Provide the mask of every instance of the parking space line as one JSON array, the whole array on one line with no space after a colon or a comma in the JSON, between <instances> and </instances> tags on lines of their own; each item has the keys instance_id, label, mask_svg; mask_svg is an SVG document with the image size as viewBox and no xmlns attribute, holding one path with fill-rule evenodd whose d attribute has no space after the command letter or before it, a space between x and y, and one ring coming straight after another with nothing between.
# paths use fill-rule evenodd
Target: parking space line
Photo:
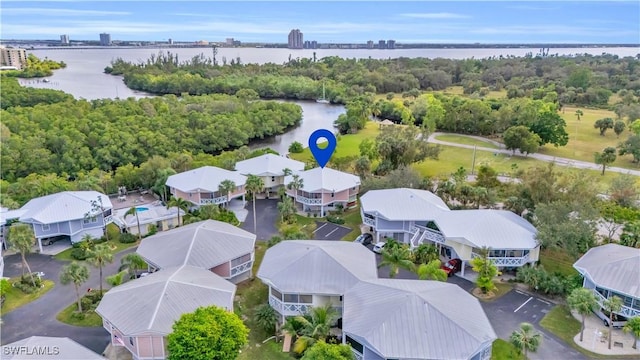
<instances>
[{"instance_id":1,"label":"parking space line","mask_svg":"<svg viewBox=\"0 0 640 360\"><path fill-rule=\"evenodd\" d=\"M528 295L518 290L515 290L516 293L523 295Z\"/></svg>"},{"instance_id":2,"label":"parking space line","mask_svg":"<svg viewBox=\"0 0 640 360\"><path fill-rule=\"evenodd\" d=\"M326 235L325 234L325 238L330 236L330 235L340 229L336 227L335 229L330 232Z\"/></svg>"},{"instance_id":3,"label":"parking space line","mask_svg":"<svg viewBox=\"0 0 640 360\"><path fill-rule=\"evenodd\" d=\"M531 297L527 300L516 309L515 308L514 313L521 309L523 307L529 302L534 299L532 298L534 297Z\"/></svg>"},{"instance_id":4,"label":"parking space line","mask_svg":"<svg viewBox=\"0 0 640 360\"><path fill-rule=\"evenodd\" d=\"M551 305L551 303L541 299L537 298L535 299L537 300L548 305Z\"/></svg>"},{"instance_id":5,"label":"parking space line","mask_svg":"<svg viewBox=\"0 0 640 360\"><path fill-rule=\"evenodd\" d=\"M313 232L314 234L318 231L324 227L328 225L328 223L325 223L319 227L315 230Z\"/></svg>"}]
</instances>

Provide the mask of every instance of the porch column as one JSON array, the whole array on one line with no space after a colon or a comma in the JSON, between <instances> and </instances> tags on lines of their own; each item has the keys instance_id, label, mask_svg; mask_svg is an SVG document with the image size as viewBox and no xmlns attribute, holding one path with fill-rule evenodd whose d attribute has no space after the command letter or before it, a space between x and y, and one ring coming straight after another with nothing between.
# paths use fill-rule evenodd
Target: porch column
<instances>
[{"instance_id":1,"label":"porch column","mask_svg":"<svg viewBox=\"0 0 640 360\"><path fill-rule=\"evenodd\" d=\"M243 194L242 197L243 207L245 204L245 194Z\"/></svg>"},{"instance_id":2,"label":"porch column","mask_svg":"<svg viewBox=\"0 0 640 360\"><path fill-rule=\"evenodd\" d=\"M380 233L376 228L376 243L377 243L381 240L379 239L380 237Z\"/></svg>"},{"instance_id":3,"label":"porch column","mask_svg":"<svg viewBox=\"0 0 640 360\"><path fill-rule=\"evenodd\" d=\"M462 262L461 269L461 276L464 277L465 271L466 261L463 260Z\"/></svg>"},{"instance_id":4,"label":"porch column","mask_svg":"<svg viewBox=\"0 0 640 360\"><path fill-rule=\"evenodd\" d=\"M38 242L39 250L41 254L43 252L42 241L41 243L41 238L37 238Z\"/></svg>"}]
</instances>

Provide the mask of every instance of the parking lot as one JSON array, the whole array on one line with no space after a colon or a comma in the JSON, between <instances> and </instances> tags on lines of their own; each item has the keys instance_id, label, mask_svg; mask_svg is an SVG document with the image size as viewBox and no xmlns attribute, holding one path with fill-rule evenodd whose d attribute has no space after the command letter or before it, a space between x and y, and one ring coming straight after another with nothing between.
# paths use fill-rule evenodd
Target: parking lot
<instances>
[{"instance_id":1,"label":"parking lot","mask_svg":"<svg viewBox=\"0 0 640 360\"><path fill-rule=\"evenodd\" d=\"M318 240L341 240L345 236L352 231L350 228L343 226L327 222L316 222L316 227L313 239Z\"/></svg>"}]
</instances>

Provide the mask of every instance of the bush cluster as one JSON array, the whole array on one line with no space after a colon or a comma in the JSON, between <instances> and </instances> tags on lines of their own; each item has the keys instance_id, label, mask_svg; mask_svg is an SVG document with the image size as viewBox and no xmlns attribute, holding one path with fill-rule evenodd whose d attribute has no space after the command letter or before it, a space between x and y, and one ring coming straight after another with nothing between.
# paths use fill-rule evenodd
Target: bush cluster
<instances>
[{"instance_id":1,"label":"bush cluster","mask_svg":"<svg viewBox=\"0 0 640 360\"><path fill-rule=\"evenodd\" d=\"M129 243L133 243L137 241L137 237L135 235L128 233L124 233L120 235L120 240L119 238L120 243L125 243L125 244Z\"/></svg>"},{"instance_id":2,"label":"bush cluster","mask_svg":"<svg viewBox=\"0 0 640 360\"><path fill-rule=\"evenodd\" d=\"M571 276L567 276L557 272L553 273L549 273L541 266L536 267L528 266L517 269L516 281L521 282L529 286L531 290L548 295L567 295L574 289L581 286L582 280L578 274Z\"/></svg>"},{"instance_id":3,"label":"bush cluster","mask_svg":"<svg viewBox=\"0 0 640 360\"><path fill-rule=\"evenodd\" d=\"M338 216L330 215L329 214L326 218L328 222L341 225L345 223L345 220L342 218Z\"/></svg>"},{"instance_id":4,"label":"bush cluster","mask_svg":"<svg viewBox=\"0 0 640 360\"><path fill-rule=\"evenodd\" d=\"M18 289L27 294L33 293L43 286L42 281L37 275L33 274L33 280L28 274L24 274L26 275L21 276L20 280L14 283L13 286ZM35 281L35 287L33 286Z\"/></svg>"}]
</instances>

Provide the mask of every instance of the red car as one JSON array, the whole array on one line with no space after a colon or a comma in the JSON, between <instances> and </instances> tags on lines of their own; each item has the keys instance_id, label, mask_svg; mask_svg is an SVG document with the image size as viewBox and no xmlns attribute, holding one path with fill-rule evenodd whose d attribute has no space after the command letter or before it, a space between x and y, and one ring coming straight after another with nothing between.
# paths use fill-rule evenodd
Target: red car
<instances>
[{"instance_id":1,"label":"red car","mask_svg":"<svg viewBox=\"0 0 640 360\"><path fill-rule=\"evenodd\" d=\"M447 273L447 276L451 276L455 273L460 271L461 269L462 262L461 260L456 258L457 259L452 259L442 265L441 268L443 270Z\"/></svg>"}]
</instances>

